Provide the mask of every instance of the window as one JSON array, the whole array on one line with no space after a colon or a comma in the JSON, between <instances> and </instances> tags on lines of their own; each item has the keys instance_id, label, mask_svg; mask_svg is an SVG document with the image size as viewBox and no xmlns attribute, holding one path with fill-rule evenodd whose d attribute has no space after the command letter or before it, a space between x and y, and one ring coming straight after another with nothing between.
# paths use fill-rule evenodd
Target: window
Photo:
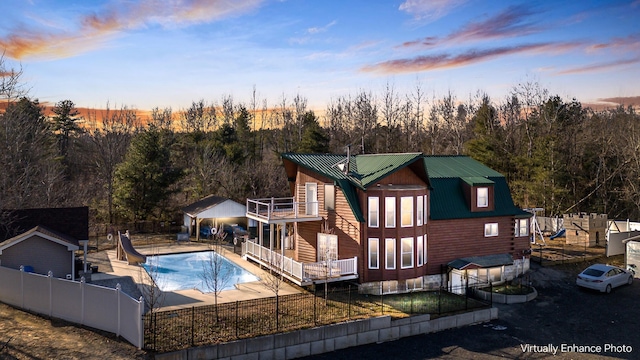
<instances>
[{"instance_id":1,"label":"window","mask_svg":"<svg viewBox=\"0 0 640 360\"><path fill-rule=\"evenodd\" d=\"M396 219L396 198L394 197L386 197L385 200L385 226L388 228L393 228L395 227Z\"/></svg>"},{"instance_id":2,"label":"window","mask_svg":"<svg viewBox=\"0 0 640 360\"><path fill-rule=\"evenodd\" d=\"M333 261L338 259L338 236L333 234L318 233L317 236L318 247L318 251L317 255L318 261L322 261L331 260Z\"/></svg>"},{"instance_id":3,"label":"window","mask_svg":"<svg viewBox=\"0 0 640 360\"><path fill-rule=\"evenodd\" d=\"M305 183L306 206L306 210L305 215L318 215L318 207L317 203L318 199L317 194L317 183Z\"/></svg>"},{"instance_id":4,"label":"window","mask_svg":"<svg viewBox=\"0 0 640 360\"><path fill-rule=\"evenodd\" d=\"M377 238L369 238L368 243L369 241L368 246L369 269L379 269L379 239Z\"/></svg>"},{"instance_id":5,"label":"window","mask_svg":"<svg viewBox=\"0 0 640 360\"><path fill-rule=\"evenodd\" d=\"M416 207L417 212L416 219L417 219L416 223L419 227L423 224L423 220L424 216L423 214L424 210L423 202L424 198L421 196L416 197L417 202Z\"/></svg>"},{"instance_id":6,"label":"window","mask_svg":"<svg viewBox=\"0 0 640 360\"><path fill-rule=\"evenodd\" d=\"M516 219L515 222L515 233L514 231L515 236L521 236L519 237L527 236L529 235L528 224L528 219Z\"/></svg>"},{"instance_id":7,"label":"window","mask_svg":"<svg viewBox=\"0 0 640 360\"><path fill-rule=\"evenodd\" d=\"M377 197L369 197L368 200L368 226L371 227L377 228L379 225L379 198Z\"/></svg>"},{"instance_id":8,"label":"window","mask_svg":"<svg viewBox=\"0 0 640 360\"><path fill-rule=\"evenodd\" d=\"M395 256L396 248L396 244L395 239L386 238L385 241L386 260L385 267L387 269L395 269L395 262L396 254Z\"/></svg>"},{"instance_id":9,"label":"window","mask_svg":"<svg viewBox=\"0 0 640 360\"><path fill-rule=\"evenodd\" d=\"M401 238L401 268L409 268L413 267L413 262L414 254L413 250L414 244L414 239L411 237L407 238Z\"/></svg>"},{"instance_id":10,"label":"window","mask_svg":"<svg viewBox=\"0 0 640 360\"><path fill-rule=\"evenodd\" d=\"M324 210L335 210L335 190L334 185L325 184L324 187Z\"/></svg>"},{"instance_id":11,"label":"window","mask_svg":"<svg viewBox=\"0 0 640 360\"><path fill-rule=\"evenodd\" d=\"M427 253L427 234L425 234L424 237L423 242L424 240L423 250L424 248L424 263L426 264L428 262Z\"/></svg>"},{"instance_id":12,"label":"window","mask_svg":"<svg viewBox=\"0 0 640 360\"><path fill-rule=\"evenodd\" d=\"M489 268L489 281L493 282L497 282L502 280L502 268L500 267L496 267L492 268Z\"/></svg>"},{"instance_id":13,"label":"window","mask_svg":"<svg viewBox=\"0 0 640 360\"><path fill-rule=\"evenodd\" d=\"M417 239L416 243L417 263L418 268L424 264L424 249L423 236L418 236Z\"/></svg>"},{"instance_id":14,"label":"window","mask_svg":"<svg viewBox=\"0 0 640 360\"><path fill-rule=\"evenodd\" d=\"M424 224L427 224L428 214L428 199L426 194L424 197Z\"/></svg>"},{"instance_id":15,"label":"window","mask_svg":"<svg viewBox=\"0 0 640 360\"><path fill-rule=\"evenodd\" d=\"M401 197L401 227L409 227L413 226L413 201L414 203L413 197Z\"/></svg>"},{"instance_id":16,"label":"window","mask_svg":"<svg viewBox=\"0 0 640 360\"><path fill-rule=\"evenodd\" d=\"M485 223L485 227L484 234L485 232L485 237L498 236L498 224L496 223L487 223L486 225Z\"/></svg>"},{"instance_id":17,"label":"window","mask_svg":"<svg viewBox=\"0 0 640 360\"><path fill-rule=\"evenodd\" d=\"M482 208L487 207L489 206L488 195L488 188L486 187L480 187L476 189L477 193L477 207Z\"/></svg>"}]
</instances>

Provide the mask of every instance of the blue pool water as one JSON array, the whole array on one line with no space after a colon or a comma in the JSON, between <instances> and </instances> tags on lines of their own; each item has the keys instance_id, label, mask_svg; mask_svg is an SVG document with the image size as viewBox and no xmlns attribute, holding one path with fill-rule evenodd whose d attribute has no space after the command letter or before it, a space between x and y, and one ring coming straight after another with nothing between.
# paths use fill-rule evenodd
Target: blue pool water
<instances>
[{"instance_id":1,"label":"blue pool water","mask_svg":"<svg viewBox=\"0 0 640 360\"><path fill-rule=\"evenodd\" d=\"M196 289L205 293L214 291L207 288L202 277L206 267L211 268L211 256L218 257L222 260L222 265L219 278L228 278L229 280L225 282L223 290L235 289L235 284L257 281L260 279L217 253L213 251L198 252L149 256L147 257L147 261L142 265L162 291L172 291L179 290Z\"/></svg>"}]
</instances>

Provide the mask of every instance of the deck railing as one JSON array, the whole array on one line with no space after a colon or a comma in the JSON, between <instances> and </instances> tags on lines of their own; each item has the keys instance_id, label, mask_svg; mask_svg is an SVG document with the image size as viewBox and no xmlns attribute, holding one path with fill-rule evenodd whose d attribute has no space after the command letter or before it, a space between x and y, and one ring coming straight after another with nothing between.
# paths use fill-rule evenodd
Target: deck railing
<instances>
[{"instance_id":1,"label":"deck railing","mask_svg":"<svg viewBox=\"0 0 640 360\"><path fill-rule=\"evenodd\" d=\"M269 266L299 285L308 285L314 282L357 278L357 257L352 258L311 263L302 263L260 245L252 241L246 241L243 247L243 255Z\"/></svg>"},{"instance_id":2,"label":"deck railing","mask_svg":"<svg viewBox=\"0 0 640 360\"><path fill-rule=\"evenodd\" d=\"M296 202L293 197L289 197L285 198L274 198L252 199L247 199L246 211L248 216L251 215L260 219L266 220L281 219L290 219L313 218L318 217L318 202Z\"/></svg>"}]
</instances>

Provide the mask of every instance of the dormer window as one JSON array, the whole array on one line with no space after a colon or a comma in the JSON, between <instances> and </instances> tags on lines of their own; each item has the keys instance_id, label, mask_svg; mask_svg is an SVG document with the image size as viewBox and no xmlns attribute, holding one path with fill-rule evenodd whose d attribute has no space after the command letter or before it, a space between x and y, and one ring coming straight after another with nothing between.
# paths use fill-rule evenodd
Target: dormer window
<instances>
[{"instance_id":1,"label":"dormer window","mask_svg":"<svg viewBox=\"0 0 640 360\"><path fill-rule=\"evenodd\" d=\"M480 208L485 208L489 206L489 191L488 187L478 187L477 189L476 187L477 201L477 207Z\"/></svg>"},{"instance_id":2,"label":"dormer window","mask_svg":"<svg viewBox=\"0 0 640 360\"><path fill-rule=\"evenodd\" d=\"M474 212L493 211L495 207L494 200L494 182L486 177L463 177L461 182L464 193L468 203L467 203L471 211Z\"/></svg>"}]
</instances>

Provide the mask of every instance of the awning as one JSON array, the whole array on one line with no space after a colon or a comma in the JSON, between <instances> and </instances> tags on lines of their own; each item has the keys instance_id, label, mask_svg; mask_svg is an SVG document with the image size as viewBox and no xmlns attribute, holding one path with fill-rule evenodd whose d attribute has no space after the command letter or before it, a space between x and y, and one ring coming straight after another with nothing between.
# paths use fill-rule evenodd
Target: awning
<instances>
[{"instance_id":1,"label":"awning","mask_svg":"<svg viewBox=\"0 0 640 360\"><path fill-rule=\"evenodd\" d=\"M477 256L473 257L459 258L452 261L448 263L448 267L456 269L461 270L468 268L488 268L506 265L513 265L513 257L509 254L497 254L495 255Z\"/></svg>"}]
</instances>

